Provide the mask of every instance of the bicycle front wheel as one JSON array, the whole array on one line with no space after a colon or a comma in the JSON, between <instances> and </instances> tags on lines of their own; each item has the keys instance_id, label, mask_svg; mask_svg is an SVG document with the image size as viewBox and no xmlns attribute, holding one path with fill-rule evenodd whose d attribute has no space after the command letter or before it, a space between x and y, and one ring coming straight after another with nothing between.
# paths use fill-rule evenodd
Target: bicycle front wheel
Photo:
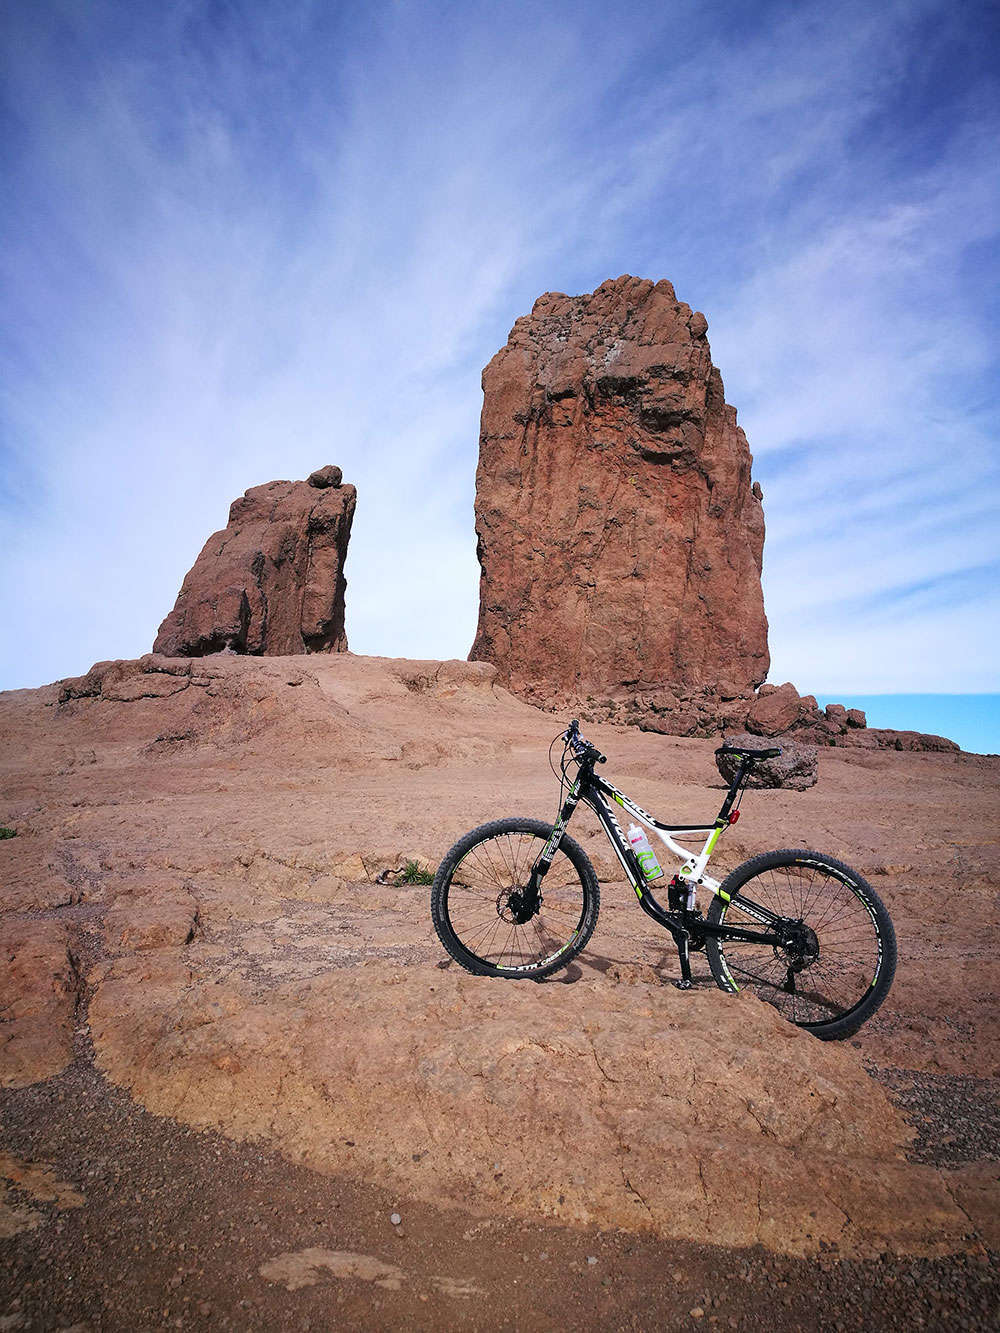
<instances>
[{"instance_id":1,"label":"bicycle front wheel","mask_svg":"<svg viewBox=\"0 0 1000 1333\"><path fill-rule=\"evenodd\" d=\"M431 892L432 919L441 943L454 960L476 975L539 979L566 966L587 943L596 923L599 907L599 886L592 866L581 846L565 834L541 885L540 898L532 911L525 907L525 894L533 866L552 833L552 825L526 818L511 818L486 824L469 832L453 846L439 866Z\"/></svg>"},{"instance_id":2,"label":"bicycle front wheel","mask_svg":"<svg viewBox=\"0 0 1000 1333\"><path fill-rule=\"evenodd\" d=\"M801 926L785 948L735 939L707 937L706 951L715 982L726 991L747 990L774 1006L783 1017L826 1040L851 1036L881 1006L892 984L896 965L896 939L890 916L874 889L857 873L833 857L805 850L782 850L759 855L732 871L709 908L707 922L760 933L764 928L758 908Z\"/></svg>"}]
</instances>

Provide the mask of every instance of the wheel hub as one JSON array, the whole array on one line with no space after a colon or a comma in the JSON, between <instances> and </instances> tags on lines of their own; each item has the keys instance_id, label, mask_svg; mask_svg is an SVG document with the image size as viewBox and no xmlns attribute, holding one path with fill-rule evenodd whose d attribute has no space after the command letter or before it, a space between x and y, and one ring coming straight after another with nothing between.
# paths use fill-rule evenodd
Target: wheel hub
<instances>
[{"instance_id":1,"label":"wheel hub","mask_svg":"<svg viewBox=\"0 0 1000 1333\"><path fill-rule=\"evenodd\" d=\"M790 923L782 945L774 948L775 957L782 961L794 972L799 972L812 965L819 958L820 950L818 938L815 932L801 921Z\"/></svg>"},{"instance_id":2,"label":"wheel hub","mask_svg":"<svg viewBox=\"0 0 1000 1333\"><path fill-rule=\"evenodd\" d=\"M541 895L536 895L533 903L526 889L514 889L501 891L497 898L497 913L501 919L512 924L523 925L537 913L542 903Z\"/></svg>"}]
</instances>

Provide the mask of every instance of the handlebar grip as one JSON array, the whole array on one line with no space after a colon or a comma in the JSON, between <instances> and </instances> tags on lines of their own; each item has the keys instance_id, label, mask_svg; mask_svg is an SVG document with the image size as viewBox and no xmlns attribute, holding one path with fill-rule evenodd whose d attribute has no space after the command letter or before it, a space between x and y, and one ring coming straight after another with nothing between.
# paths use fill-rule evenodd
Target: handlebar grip
<instances>
[{"instance_id":1,"label":"handlebar grip","mask_svg":"<svg viewBox=\"0 0 1000 1333\"><path fill-rule=\"evenodd\" d=\"M578 752L581 757L589 757L596 763L606 763L606 756L599 751L591 742L581 739L578 748Z\"/></svg>"}]
</instances>

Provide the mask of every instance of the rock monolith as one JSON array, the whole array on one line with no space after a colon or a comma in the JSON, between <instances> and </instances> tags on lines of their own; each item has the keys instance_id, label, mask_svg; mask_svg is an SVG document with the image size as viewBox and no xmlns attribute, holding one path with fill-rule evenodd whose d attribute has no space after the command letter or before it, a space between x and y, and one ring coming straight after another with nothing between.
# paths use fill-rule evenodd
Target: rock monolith
<instances>
[{"instance_id":1,"label":"rock monolith","mask_svg":"<svg viewBox=\"0 0 1000 1333\"><path fill-rule=\"evenodd\" d=\"M684 730L699 713L741 720L770 663L760 575L764 532L760 487L752 483L750 450L711 359L705 317L677 299L671 284L623 276L583 296L542 295L485 370L476 509L481 588L478 629L470 657L491 661L512 690L540 704L643 697L642 716L659 715L663 730Z\"/></svg>"},{"instance_id":2,"label":"rock monolith","mask_svg":"<svg viewBox=\"0 0 1000 1333\"><path fill-rule=\"evenodd\" d=\"M167 656L200 656L225 650L256 655L279 655L346 650L344 567L356 501L355 487L343 484L340 467L327 466L312 473L307 481L274 481L251 489L231 505L227 527L211 536L184 580L174 608L162 623L153 650Z\"/></svg>"}]
</instances>

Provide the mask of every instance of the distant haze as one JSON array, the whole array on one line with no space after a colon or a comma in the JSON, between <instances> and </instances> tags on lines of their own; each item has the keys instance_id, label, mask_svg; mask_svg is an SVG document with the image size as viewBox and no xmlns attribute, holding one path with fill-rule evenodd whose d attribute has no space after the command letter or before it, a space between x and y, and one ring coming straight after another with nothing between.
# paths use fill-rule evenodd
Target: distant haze
<instances>
[{"instance_id":1,"label":"distant haze","mask_svg":"<svg viewBox=\"0 0 1000 1333\"><path fill-rule=\"evenodd\" d=\"M347 570L347 634L356 653L464 658L474 638L478 589L473 507L482 368L541 291L585 292L621 272L673 281L679 298L707 314L712 352L754 451L768 527L763 568L774 680L829 697L998 691L998 471L998 10L994 4L895 2L533 4L315 3L310 0L180 0L172 4L7 0L0 12L5 74L0 109L3 165L0 438L0 689L33 685L147 651L199 549L246 487L337 463L360 493ZM926 715L892 723L949 731Z\"/></svg>"}]
</instances>

